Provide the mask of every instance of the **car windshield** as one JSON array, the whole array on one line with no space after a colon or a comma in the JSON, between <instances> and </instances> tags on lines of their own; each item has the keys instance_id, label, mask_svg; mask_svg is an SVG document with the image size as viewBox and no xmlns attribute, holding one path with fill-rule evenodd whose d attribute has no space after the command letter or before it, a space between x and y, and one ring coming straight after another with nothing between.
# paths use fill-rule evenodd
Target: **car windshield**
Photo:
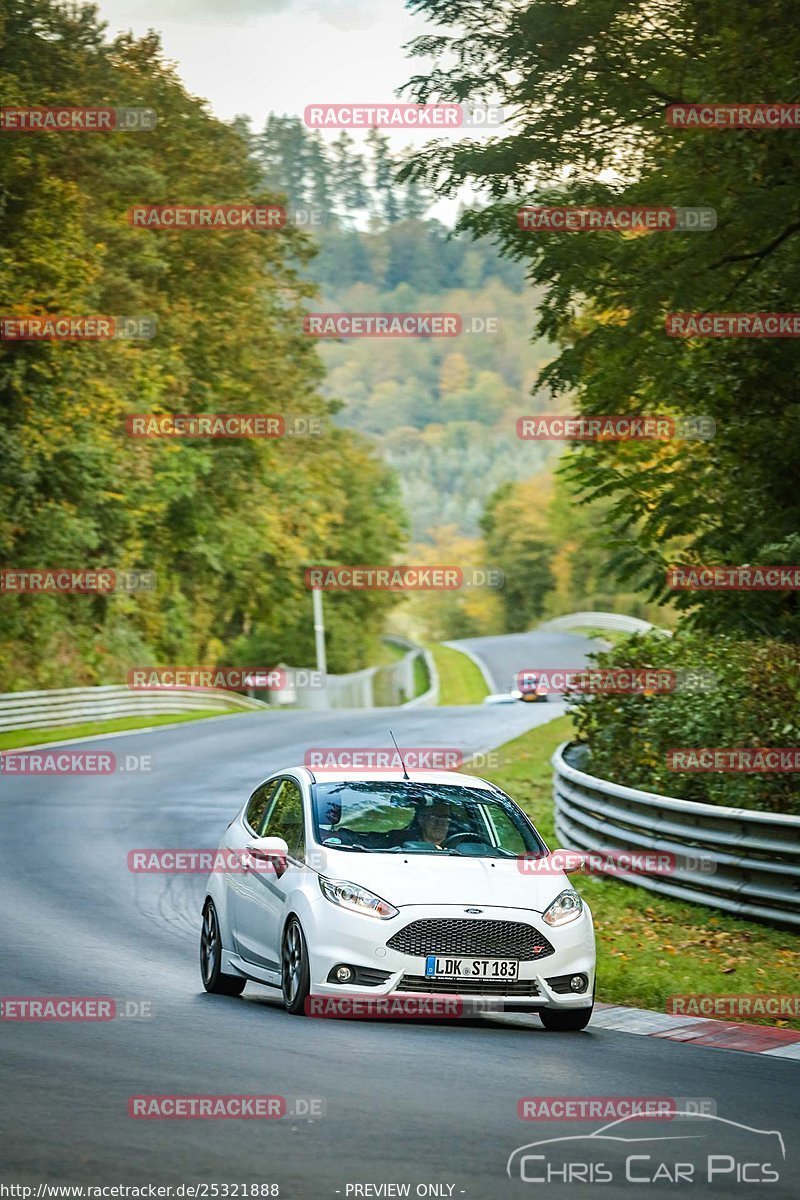
<instances>
[{"instance_id":1,"label":"car windshield","mask_svg":"<svg viewBox=\"0 0 800 1200\"><path fill-rule=\"evenodd\" d=\"M318 842L331 847L376 853L448 854L474 857L513 858L525 855L541 856L547 849L511 799L502 793L464 786L418 782L356 781L317 783L313 790L315 831Z\"/></svg>"}]
</instances>

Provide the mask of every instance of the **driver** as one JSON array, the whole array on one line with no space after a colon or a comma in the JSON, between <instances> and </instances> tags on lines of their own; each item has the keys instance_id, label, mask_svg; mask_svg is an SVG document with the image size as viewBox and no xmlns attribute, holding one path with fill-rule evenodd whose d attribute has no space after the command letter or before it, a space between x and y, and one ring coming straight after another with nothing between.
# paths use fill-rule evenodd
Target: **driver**
<instances>
[{"instance_id":1,"label":"driver","mask_svg":"<svg viewBox=\"0 0 800 1200\"><path fill-rule=\"evenodd\" d=\"M418 817L418 822L422 841L433 843L437 849L444 849L443 844L447 838L450 824L450 813L448 803L441 801L436 801L432 806L421 810Z\"/></svg>"},{"instance_id":2,"label":"driver","mask_svg":"<svg viewBox=\"0 0 800 1200\"><path fill-rule=\"evenodd\" d=\"M426 806L420 805L410 823L406 828L395 830L384 836L386 844L390 846L401 846L408 842L421 841L431 843L438 849L444 849L444 843L448 835L450 824L450 809L446 801L436 800Z\"/></svg>"}]
</instances>

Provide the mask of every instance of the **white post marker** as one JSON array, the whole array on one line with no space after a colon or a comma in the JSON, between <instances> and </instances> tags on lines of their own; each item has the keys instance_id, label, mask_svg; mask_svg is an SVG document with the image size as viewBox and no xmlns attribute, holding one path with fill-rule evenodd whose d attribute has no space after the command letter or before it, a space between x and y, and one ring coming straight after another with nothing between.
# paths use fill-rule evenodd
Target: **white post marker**
<instances>
[{"instance_id":1,"label":"white post marker","mask_svg":"<svg viewBox=\"0 0 800 1200\"><path fill-rule=\"evenodd\" d=\"M312 592L314 630L316 653L316 665L322 679L326 681L323 690L323 707L328 707L327 684L327 671L324 618L321 590L314 588Z\"/></svg>"}]
</instances>

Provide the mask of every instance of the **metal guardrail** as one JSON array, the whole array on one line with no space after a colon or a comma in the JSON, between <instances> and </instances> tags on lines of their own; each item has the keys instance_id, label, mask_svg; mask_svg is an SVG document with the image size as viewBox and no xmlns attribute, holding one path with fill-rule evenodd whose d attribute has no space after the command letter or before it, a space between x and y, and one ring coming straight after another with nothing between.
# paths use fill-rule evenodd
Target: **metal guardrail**
<instances>
[{"instance_id":1,"label":"metal guardrail","mask_svg":"<svg viewBox=\"0 0 800 1200\"><path fill-rule=\"evenodd\" d=\"M668 874L632 874L624 877L632 883L658 893L728 911L741 916L800 926L800 817L686 801L619 785L586 773L589 748L562 743L552 757L556 833L562 846L601 854L616 850L671 853L676 856L676 869Z\"/></svg>"},{"instance_id":2,"label":"metal guardrail","mask_svg":"<svg viewBox=\"0 0 800 1200\"><path fill-rule=\"evenodd\" d=\"M552 619L538 626L538 630L551 630L556 631L587 627L631 633L646 632L658 630L668 636L672 636L670 632L641 619L620 614L603 612L577 612Z\"/></svg>"},{"instance_id":3,"label":"metal guardrail","mask_svg":"<svg viewBox=\"0 0 800 1200\"><path fill-rule=\"evenodd\" d=\"M139 692L130 690L125 684L106 686L19 692L0 694L0 733L22 729L42 729L73 725L93 721L139 716L188 713L199 710L222 709L261 709L266 707L261 701L220 689L194 689Z\"/></svg>"},{"instance_id":4,"label":"metal guardrail","mask_svg":"<svg viewBox=\"0 0 800 1200\"><path fill-rule=\"evenodd\" d=\"M0 733L18 730L56 728L89 722L131 717L179 714L211 709L244 710L263 710L271 706L266 700L221 689L174 689L135 691L123 684L91 687L18 692L0 694ZM300 688L291 697L299 708L371 708L378 704L422 707L438 703L438 678L432 657L421 647L402 638L386 639L408 648L408 652L395 662L344 675L328 675L325 688ZM430 686L426 692L415 698L414 662L420 655L425 662ZM279 697L275 692L269 698L274 704Z\"/></svg>"}]
</instances>

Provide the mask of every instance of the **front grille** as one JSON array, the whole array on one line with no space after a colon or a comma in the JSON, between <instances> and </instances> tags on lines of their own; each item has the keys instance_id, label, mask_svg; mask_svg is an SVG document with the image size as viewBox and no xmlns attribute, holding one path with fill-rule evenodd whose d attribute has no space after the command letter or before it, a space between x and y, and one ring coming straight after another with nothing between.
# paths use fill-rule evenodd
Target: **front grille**
<instances>
[{"instance_id":1,"label":"front grille","mask_svg":"<svg viewBox=\"0 0 800 1200\"><path fill-rule=\"evenodd\" d=\"M355 984L362 986L378 986L386 982L392 973L364 967L357 967L355 970Z\"/></svg>"},{"instance_id":2,"label":"front grille","mask_svg":"<svg viewBox=\"0 0 800 1200\"><path fill-rule=\"evenodd\" d=\"M457 955L524 960L539 960L555 952L548 939L531 925L514 921L428 918L415 921L397 932L387 943L387 947L411 955Z\"/></svg>"},{"instance_id":3,"label":"front grille","mask_svg":"<svg viewBox=\"0 0 800 1200\"><path fill-rule=\"evenodd\" d=\"M530 979L521 980L483 979L466 980L462 979L434 979L423 976L404 975L395 990L399 992L409 992L431 994L457 994L471 996L534 997L540 995L536 980Z\"/></svg>"}]
</instances>

